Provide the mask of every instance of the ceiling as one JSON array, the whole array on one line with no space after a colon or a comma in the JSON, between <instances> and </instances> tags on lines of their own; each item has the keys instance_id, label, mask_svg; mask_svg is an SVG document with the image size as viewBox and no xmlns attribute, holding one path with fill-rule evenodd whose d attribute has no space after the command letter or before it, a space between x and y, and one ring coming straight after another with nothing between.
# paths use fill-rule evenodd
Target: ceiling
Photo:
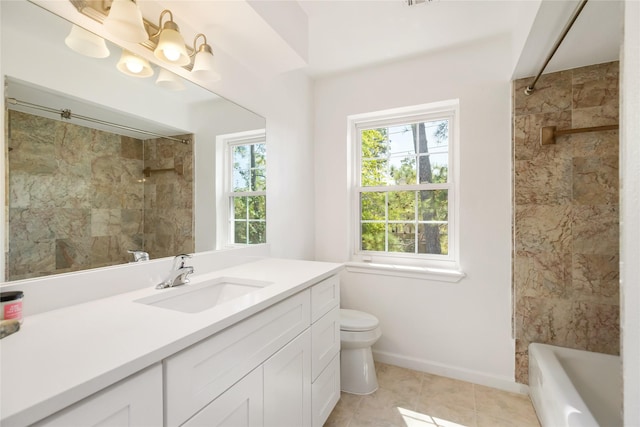
<instances>
[{"instance_id":1,"label":"ceiling","mask_svg":"<svg viewBox=\"0 0 640 427\"><path fill-rule=\"evenodd\" d=\"M299 4L309 17L309 51L308 72L312 75L322 75L426 54L507 34L512 36L516 45L514 55L514 77L524 77L536 74L578 5L578 0L434 0L408 7L406 0L301 0ZM622 30L621 0L589 0L546 71L566 69L618 59Z\"/></svg>"},{"instance_id":2,"label":"ceiling","mask_svg":"<svg viewBox=\"0 0 640 427\"><path fill-rule=\"evenodd\" d=\"M512 32L517 25L518 12L522 7L522 3L515 1L466 1L436 0L409 7L404 0L360 1L346 1L328 0L322 1L304 0L299 3L309 18L309 72L314 76L362 67L372 64L389 62L445 49Z\"/></svg>"},{"instance_id":3,"label":"ceiling","mask_svg":"<svg viewBox=\"0 0 640 427\"><path fill-rule=\"evenodd\" d=\"M579 0L431 0L409 7L406 0L222 0L206 1L184 0L162 0L155 2L141 0L142 6L153 3L172 9L175 16L187 22L190 27L209 34L215 49L245 65L248 69L259 70L261 75L271 75L295 69L304 69L312 78L426 54L507 34L514 39L513 76L517 78L536 74L577 5ZM546 71L565 69L618 59L621 36L621 0L590 0Z\"/></svg>"}]
</instances>

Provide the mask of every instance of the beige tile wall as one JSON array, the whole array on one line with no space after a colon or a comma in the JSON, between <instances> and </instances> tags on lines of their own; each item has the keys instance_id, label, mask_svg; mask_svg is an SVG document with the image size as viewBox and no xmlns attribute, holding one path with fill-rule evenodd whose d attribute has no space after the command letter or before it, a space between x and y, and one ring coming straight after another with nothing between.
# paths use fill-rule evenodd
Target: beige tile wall
<instances>
[{"instance_id":1,"label":"beige tile wall","mask_svg":"<svg viewBox=\"0 0 640 427\"><path fill-rule=\"evenodd\" d=\"M193 143L185 144L164 139L150 139L144 141L144 166L153 169L173 169L165 172L152 172L149 177L145 177L144 194L144 232L145 250L154 258L170 256L182 253L193 253L195 248L193 207L194 203L193 182ZM184 135L177 138L188 137Z\"/></svg>"},{"instance_id":2,"label":"beige tile wall","mask_svg":"<svg viewBox=\"0 0 640 427\"><path fill-rule=\"evenodd\" d=\"M532 78L514 81L513 145L514 163L514 249L513 276L516 347L516 381L528 383L528 345L532 341L619 355L618 188L618 131L605 131L559 136L555 145L541 146L539 140L541 126L555 126L559 129L576 128L618 124L618 61L544 75L539 81L533 94L526 97L524 90Z\"/></svg>"},{"instance_id":3,"label":"beige tile wall","mask_svg":"<svg viewBox=\"0 0 640 427\"><path fill-rule=\"evenodd\" d=\"M129 249L148 249L154 258L182 252L193 252L193 190L192 145L184 146L180 143L152 140L147 143L148 152L146 160L142 141L57 120L11 111L7 123L8 159L8 249L6 268L7 281L124 263L132 260ZM145 160L152 166L177 162L185 163L182 176L170 173L144 181ZM153 208L145 212L148 203ZM146 190L154 192L145 196Z\"/></svg>"}]
</instances>

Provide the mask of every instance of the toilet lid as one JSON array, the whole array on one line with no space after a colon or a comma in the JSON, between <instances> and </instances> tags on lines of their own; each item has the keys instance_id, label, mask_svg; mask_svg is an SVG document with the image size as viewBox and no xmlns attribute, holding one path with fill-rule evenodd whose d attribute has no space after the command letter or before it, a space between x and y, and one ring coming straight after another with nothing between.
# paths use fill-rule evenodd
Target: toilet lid
<instances>
[{"instance_id":1,"label":"toilet lid","mask_svg":"<svg viewBox=\"0 0 640 427\"><path fill-rule=\"evenodd\" d=\"M380 324L377 318L371 314L355 310L345 309L340 309L340 329L344 331L368 331L376 328Z\"/></svg>"}]
</instances>

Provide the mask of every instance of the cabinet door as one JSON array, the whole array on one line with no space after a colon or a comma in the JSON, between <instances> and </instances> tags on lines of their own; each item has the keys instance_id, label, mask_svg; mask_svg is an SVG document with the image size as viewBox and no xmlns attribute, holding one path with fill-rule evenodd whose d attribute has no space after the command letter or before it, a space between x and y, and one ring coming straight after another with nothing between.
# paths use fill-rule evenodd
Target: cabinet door
<instances>
[{"instance_id":1,"label":"cabinet door","mask_svg":"<svg viewBox=\"0 0 640 427\"><path fill-rule=\"evenodd\" d=\"M320 374L340 351L340 310L338 306L335 307L311 326L312 336L312 376L314 382Z\"/></svg>"},{"instance_id":2,"label":"cabinet door","mask_svg":"<svg viewBox=\"0 0 640 427\"><path fill-rule=\"evenodd\" d=\"M258 367L208 405L195 416L182 425L185 427L263 427L263 376L262 367Z\"/></svg>"},{"instance_id":3,"label":"cabinet door","mask_svg":"<svg viewBox=\"0 0 640 427\"><path fill-rule=\"evenodd\" d=\"M282 427L286 426L305 427L311 425L311 339L310 330L308 329L265 362L264 367L264 426L269 427Z\"/></svg>"},{"instance_id":4,"label":"cabinet door","mask_svg":"<svg viewBox=\"0 0 640 427\"><path fill-rule=\"evenodd\" d=\"M107 388L33 425L36 426L58 427L81 426L107 427L112 426L146 426L153 427L162 426L163 422L162 389L162 372L161 365L157 364L147 369Z\"/></svg>"}]
</instances>

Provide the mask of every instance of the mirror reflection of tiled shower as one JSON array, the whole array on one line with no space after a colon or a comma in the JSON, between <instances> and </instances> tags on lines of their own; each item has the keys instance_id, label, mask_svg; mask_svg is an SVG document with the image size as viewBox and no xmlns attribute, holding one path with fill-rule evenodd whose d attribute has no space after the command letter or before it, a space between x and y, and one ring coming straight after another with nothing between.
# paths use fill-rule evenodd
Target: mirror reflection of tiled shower
<instances>
[{"instance_id":1,"label":"mirror reflection of tiled shower","mask_svg":"<svg viewBox=\"0 0 640 427\"><path fill-rule=\"evenodd\" d=\"M142 140L12 110L8 112L7 131L8 151L8 254L6 279L15 280L118 264L132 260L127 250L142 249L150 253L152 259L180 252L193 252L193 145L158 139ZM144 177L144 167L180 169L181 174L169 171Z\"/></svg>"}]
</instances>

